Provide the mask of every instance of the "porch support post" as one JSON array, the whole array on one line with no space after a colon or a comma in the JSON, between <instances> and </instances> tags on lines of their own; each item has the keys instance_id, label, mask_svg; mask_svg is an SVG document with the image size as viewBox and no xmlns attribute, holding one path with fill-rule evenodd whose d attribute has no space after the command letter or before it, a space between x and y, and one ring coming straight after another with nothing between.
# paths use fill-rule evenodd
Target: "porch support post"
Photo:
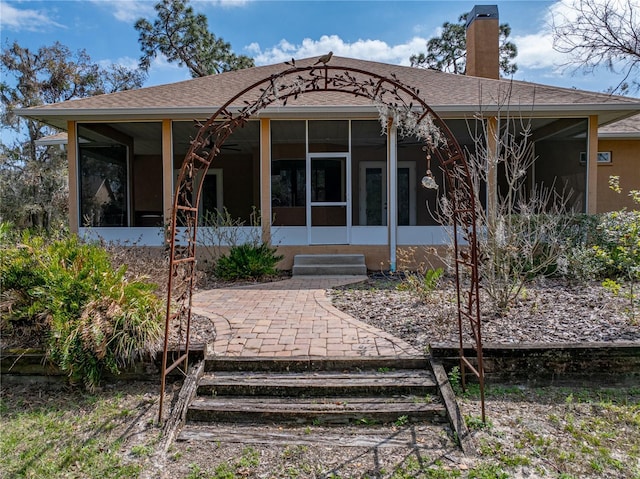
<instances>
[{"instance_id":1,"label":"porch support post","mask_svg":"<svg viewBox=\"0 0 640 479\"><path fill-rule=\"evenodd\" d=\"M390 251L389 250L390 262L390 270L395 273L397 265L397 197L397 143L396 126L393 122L393 119L389 118L387 128L387 142L388 148L387 175L388 181L387 206L388 240Z\"/></svg>"},{"instance_id":2,"label":"porch support post","mask_svg":"<svg viewBox=\"0 0 640 479\"><path fill-rule=\"evenodd\" d=\"M260 153L260 207L261 217L262 239L264 243L270 244L271 240L271 224L272 220L271 199L271 151L270 124L270 120L264 118L260 120L260 140L261 144Z\"/></svg>"},{"instance_id":3,"label":"porch support post","mask_svg":"<svg viewBox=\"0 0 640 479\"><path fill-rule=\"evenodd\" d=\"M598 115L593 115L589 116L588 133L588 144L587 175L586 194L587 198L586 205L586 210L587 214L597 214L597 180L598 166L597 162L598 142Z\"/></svg>"},{"instance_id":4,"label":"porch support post","mask_svg":"<svg viewBox=\"0 0 640 479\"><path fill-rule=\"evenodd\" d=\"M69 190L68 205L69 209L68 216L70 232L77 234L79 233L79 195L78 195L80 179L78 175L78 161L76 121L67 121L67 132L68 138L67 151Z\"/></svg>"},{"instance_id":5,"label":"porch support post","mask_svg":"<svg viewBox=\"0 0 640 479\"><path fill-rule=\"evenodd\" d=\"M167 224L172 215L173 199L173 157L172 134L172 121L167 119L162 121L162 156L163 200L164 224Z\"/></svg>"}]
</instances>

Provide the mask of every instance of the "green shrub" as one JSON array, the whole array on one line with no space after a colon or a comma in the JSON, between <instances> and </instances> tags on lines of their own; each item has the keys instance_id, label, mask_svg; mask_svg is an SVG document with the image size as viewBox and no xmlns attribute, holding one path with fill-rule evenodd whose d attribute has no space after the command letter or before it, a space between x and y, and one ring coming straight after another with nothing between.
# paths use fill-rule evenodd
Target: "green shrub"
<instances>
[{"instance_id":1,"label":"green shrub","mask_svg":"<svg viewBox=\"0 0 640 479\"><path fill-rule=\"evenodd\" d=\"M573 230L575 235L566 239L569 246L562 270L566 275L580 278L593 279L615 278L625 280L640 280L640 211L628 211L622 210L596 215L591 215L588 220L581 223L577 230Z\"/></svg>"},{"instance_id":2,"label":"green shrub","mask_svg":"<svg viewBox=\"0 0 640 479\"><path fill-rule=\"evenodd\" d=\"M426 269L408 272L405 273L404 280L399 287L399 289L409 291L417 296L422 302L429 302L432 298L441 281L444 272L443 268L437 268L435 269Z\"/></svg>"},{"instance_id":3,"label":"green shrub","mask_svg":"<svg viewBox=\"0 0 640 479\"><path fill-rule=\"evenodd\" d=\"M162 330L163 302L154 294L155 286L138 279L127 280L125 266L115 270L111 265L109 256L102 248L92 244L83 244L74 236L47 243L43 238L25 234L18 245L0 249L0 286L2 290L2 317L0 328L3 332L17 326L46 331L48 357L76 382L82 381L90 390L96 386L105 370L116 373L139 357L157 350Z\"/></svg>"},{"instance_id":4,"label":"green shrub","mask_svg":"<svg viewBox=\"0 0 640 479\"><path fill-rule=\"evenodd\" d=\"M218 278L226 280L247 279L257 279L276 274L277 272L275 265L284 257L276 254L277 249L266 243L256 244L248 244L248 243L230 247L229 255L223 255L218 258L214 273Z\"/></svg>"},{"instance_id":5,"label":"green shrub","mask_svg":"<svg viewBox=\"0 0 640 479\"><path fill-rule=\"evenodd\" d=\"M640 211L616 211L604 214L598 226L598 230L600 234L598 243L594 244L592 248L595 261L599 264L602 276L609 278L618 278L626 280L640 280Z\"/></svg>"},{"instance_id":6,"label":"green shrub","mask_svg":"<svg viewBox=\"0 0 640 479\"><path fill-rule=\"evenodd\" d=\"M592 216L583 234L576 236L580 239L573 244L569 243L572 247L567 249L566 254L558 260L559 268L565 276L570 278L603 280L603 287L608 289L616 296L621 296L629 299L629 312L634 322L639 299L636 290L636 284L640 279L640 211L630 211L622 210Z\"/></svg>"}]
</instances>

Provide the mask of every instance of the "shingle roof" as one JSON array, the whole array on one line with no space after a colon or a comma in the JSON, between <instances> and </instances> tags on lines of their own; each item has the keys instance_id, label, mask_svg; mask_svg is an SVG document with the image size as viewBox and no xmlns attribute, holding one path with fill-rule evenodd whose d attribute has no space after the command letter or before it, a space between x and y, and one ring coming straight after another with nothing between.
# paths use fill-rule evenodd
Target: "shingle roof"
<instances>
[{"instance_id":1,"label":"shingle roof","mask_svg":"<svg viewBox=\"0 0 640 479\"><path fill-rule=\"evenodd\" d=\"M387 77L394 76L403 83L419 89L422 99L439 113L444 111L475 112L483 105L496 105L510 90L509 103L520 108L551 111L561 110L574 111L595 110L640 111L640 99L603 94L518 81L485 79L416 68L334 56L329 65L333 67L355 68ZM287 65L280 63L224 73L180 82L108 94L21 110L19 114L41 119L89 115L97 117L103 114L131 116L134 111L139 117L146 112L150 114L162 114L166 117L173 118L172 112L191 115L208 111L212 113L220 106L239 92L258 81L288 69ZM369 99L343 93L325 92L321 94L305 94L289 105L295 108L334 107L372 107ZM296 66L308 66L313 64L317 57L296 61Z\"/></svg>"},{"instance_id":2,"label":"shingle roof","mask_svg":"<svg viewBox=\"0 0 640 479\"><path fill-rule=\"evenodd\" d=\"M599 129L599 136L606 138L640 138L640 115L637 115L630 117L605 126Z\"/></svg>"}]
</instances>

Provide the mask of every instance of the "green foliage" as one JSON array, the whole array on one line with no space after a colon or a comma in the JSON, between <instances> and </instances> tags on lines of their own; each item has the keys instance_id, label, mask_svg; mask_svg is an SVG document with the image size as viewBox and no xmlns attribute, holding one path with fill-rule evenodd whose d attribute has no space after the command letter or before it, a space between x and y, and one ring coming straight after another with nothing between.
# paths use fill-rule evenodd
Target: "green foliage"
<instances>
[{"instance_id":1,"label":"green foliage","mask_svg":"<svg viewBox=\"0 0 640 479\"><path fill-rule=\"evenodd\" d=\"M442 26L442 32L440 36L432 38L426 44L427 54L422 53L411 55L410 60L412 66L432 69L459 74L464 74L466 70L466 24L468 13L464 13L458 17L458 23L445 22ZM500 45L500 71L506 76L511 75L517 71L517 65L511 61L517 56L517 48L515 44L507 40L511 32L511 27L504 23L499 25Z\"/></svg>"},{"instance_id":2,"label":"green foliage","mask_svg":"<svg viewBox=\"0 0 640 479\"><path fill-rule=\"evenodd\" d=\"M260 453L254 447L247 447L243 449L241 457L232 463L228 462L217 465L212 471L205 471L198 465L193 463L189 465L189 473L186 479L235 479L239 477L252 476L254 471L260 464Z\"/></svg>"},{"instance_id":3,"label":"green foliage","mask_svg":"<svg viewBox=\"0 0 640 479\"><path fill-rule=\"evenodd\" d=\"M0 436L0 470L5 478L30 478L49 479L67 477L90 479L130 479L138 477L142 471L141 462L146 456L133 454L132 460L125 460L119 453L123 447L121 407L133 406L134 397L120 398L108 395L98 397L66 392L44 395L40 401L36 399L25 400L20 394L9 394L2 400L7 402L2 421L3 432ZM140 445L131 449L141 453L152 450L150 445Z\"/></svg>"},{"instance_id":4,"label":"green foliage","mask_svg":"<svg viewBox=\"0 0 640 479\"><path fill-rule=\"evenodd\" d=\"M500 466L494 465L482 465L477 467L470 470L467 477L470 479L507 479L510 477Z\"/></svg>"},{"instance_id":5,"label":"green foliage","mask_svg":"<svg viewBox=\"0 0 640 479\"><path fill-rule=\"evenodd\" d=\"M255 66L252 58L242 55L237 55L232 52L230 44L217 37L208 30L208 20L204 14L195 14L192 7L188 5L188 0L162 0L154 6L157 16L152 25L148 20L141 18L136 22L135 27L139 34L139 42L143 55L140 61L140 67L147 71L153 59L159 54L164 55L169 62L177 62L179 66L187 66L193 78Z\"/></svg>"},{"instance_id":6,"label":"green foliage","mask_svg":"<svg viewBox=\"0 0 640 479\"><path fill-rule=\"evenodd\" d=\"M0 89L2 129L10 130L18 135L12 145L3 141L0 145L0 219L13 221L18 228L40 228L53 231L66 221L68 199L67 176L67 161L65 153L56 146L38 146L35 141L58 131L31 119L17 117L15 110L25 108L140 87L146 76L137 70L128 70L120 65L105 67L93 62L84 50L73 52L66 46L58 42L31 51L15 42L3 47L0 57L1 82Z\"/></svg>"},{"instance_id":7,"label":"green foliage","mask_svg":"<svg viewBox=\"0 0 640 479\"><path fill-rule=\"evenodd\" d=\"M481 417L469 415L465 416L465 422L468 428L471 430L492 429L492 424L489 422L484 422Z\"/></svg>"},{"instance_id":8,"label":"green foliage","mask_svg":"<svg viewBox=\"0 0 640 479\"><path fill-rule=\"evenodd\" d=\"M635 320L635 312L639 299L635 287L640 278L640 211L630 211L622 210L592 216L590 223L586 223L585 231L574 238L569 238L568 241L575 241L567 251L567 255L561 259L561 271L569 277L573 277L581 279L597 279L603 281L603 286L611 291L615 295L629 299L631 317Z\"/></svg>"},{"instance_id":9,"label":"green foliage","mask_svg":"<svg viewBox=\"0 0 640 479\"><path fill-rule=\"evenodd\" d=\"M462 392L461 379L461 372L459 366L455 366L448 372L448 379L451 386L455 394L458 395Z\"/></svg>"},{"instance_id":10,"label":"green foliage","mask_svg":"<svg viewBox=\"0 0 640 479\"><path fill-rule=\"evenodd\" d=\"M413 293L424 302L429 302L433 297L433 295L439 285L444 272L443 268L439 268L435 269L427 269L423 271L414 271L405 273L404 280L398 288L409 291Z\"/></svg>"},{"instance_id":11,"label":"green foliage","mask_svg":"<svg viewBox=\"0 0 640 479\"><path fill-rule=\"evenodd\" d=\"M600 242L591 247L594 260L599 267L600 274L609 278L617 278L635 281L640 280L640 211L615 211L603 215L597 229L600 234Z\"/></svg>"},{"instance_id":12,"label":"green foliage","mask_svg":"<svg viewBox=\"0 0 640 479\"><path fill-rule=\"evenodd\" d=\"M115 374L138 358L157 349L161 332L162 301L154 294L155 286L138 279L130 280L125 277L126 267L114 270L106 252L96 245L81 243L75 236L48 242L42 237L25 234L18 246L1 248L0 280L3 314L0 328L4 331L14 327L29 328L46 332L48 357L76 382L82 381L89 389L96 387L105 369Z\"/></svg>"},{"instance_id":13,"label":"green foliage","mask_svg":"<svg viewBox=\"0 0 640 479\"><path fill-rule=\"evenodd\" d=\"M277 250L266 243L256 244L242 244L231 247L228 255L224 255L220 257L214 269L214 273L217 277L225 280L248 279L257 279L276 274L277 272L275 266L284 256L276 254Z\"/></svg>"}]
</instances>

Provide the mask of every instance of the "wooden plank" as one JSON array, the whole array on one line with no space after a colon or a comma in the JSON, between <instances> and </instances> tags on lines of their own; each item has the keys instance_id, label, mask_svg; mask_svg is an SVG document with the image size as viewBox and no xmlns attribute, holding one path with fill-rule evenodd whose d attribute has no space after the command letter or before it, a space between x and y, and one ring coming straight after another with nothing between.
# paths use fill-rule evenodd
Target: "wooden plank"
<instances>
[{"instance_id":1,"label":"wooden plank","mask_svg":"<svg viewBox=\"0 0 640 479\"><path fill-rule=\"evenodd\" d=\"M398 394L427 394L435 391L436 383L432 373L424 370L381 373L376 372L366 373L341 373L337 372L299 373L259 373L249 372L229 373L223 372L204 375L200 383L200 392L216 390L220 394L268 394L270 390L279 395L286 394L318 394L322 391L338 391L342 390L361 391L391 391L396 390Z\"/></svg>"},{"instance_id":2,"label":"wooden plank","mask_svg":"<svg viewBox=\"0 0 640 479\"><path fill-rule=\"evenodd\" d=\"M421 402L419 398L347 398L315 399L222 397L206 398L198 397L190 406L187 417L188 421L203 421L272 422L285 423L289 422L300 423L344 423L361 420L365 423L373 422L384 423L393 422L405 415L410 422L429 420L439 422L445 419L445 411L441 404Z\"/></svg>"},{"instance_id":3,"label":"wooden plank","mask_svg":"<svg viewBox=\"0 0 640 479\"><path fill-rule=\"evenodd\" d=\"M334 357L312 358L306 356L297 358L236 357L207 358L206 371L268 371L272 372L315 371L336 371L375 370L380 368L399 369L427 369L429 365L427 358L423 356L417 357L380 356L372 357L356 357L352 358Z\"/></svg>"},{"instance_id":4,"label":"wooden plank","mask_svg":"<svg viewBox=\"0 0 640 479\"><path fill-rule=\"evenodd\" d=\"M441 426L426 425L422 424L403 427L369 427L365 429L358 427L341 428L338 434L334 428L321 427L276 429L275 427L227 426L220 424L213 426L186 426L176 440L181 441L204 441L228 443L255 444L267 444L287 446L294 445L356 447L378 448L395 447L406 447L412 449L430 449L441 448L450 450L455 444L442 444Z\"/></svg>"},{"instance_id":5,"label":"wooden plank","mask_svg":"<svg viewBox=\"0 0 640 479\"><path fill-rule=\"evenodd\" d=\"M476 453L476 449L457 402L453 391L449 382L448 377L444 368L440 362L432 359L431 361L434 374L438 383L442 400L450 423L458 439L460 447L465 454L472 455Z\"/></svg>"},{"instance_id":6,"label":"wooden plank","mask_svg":"<svg viewBox=\"0 0 640 479\"><path fill-rule=\"evenodd\" d=\"M185 423L189 405L195 396L198 382L202 376L204 369L204 360L193 367L189 375L186 377L177 399L164 426L162 440L158 448L166 454L171 444L174 440L179 430Z\"/></svg>"},{"instance_id":7,"label":"wooden plank","mask_svg":"<svg viewBox=\"0 0 640 479\"><path fill-rule=\"evenodd\" d=\"M261 410L284 411L331 411L354 410L368 411L385 410L407 410L418 411L438 409L442 409L442 404L438 402L426 401L418 397L398 397L394 398L384 397L352 397L310 398L277 398L259 397L230 397L197 397L191 404L192 409L219 409L226 408L256 412Z\"/></svg>"}]
</instances>

